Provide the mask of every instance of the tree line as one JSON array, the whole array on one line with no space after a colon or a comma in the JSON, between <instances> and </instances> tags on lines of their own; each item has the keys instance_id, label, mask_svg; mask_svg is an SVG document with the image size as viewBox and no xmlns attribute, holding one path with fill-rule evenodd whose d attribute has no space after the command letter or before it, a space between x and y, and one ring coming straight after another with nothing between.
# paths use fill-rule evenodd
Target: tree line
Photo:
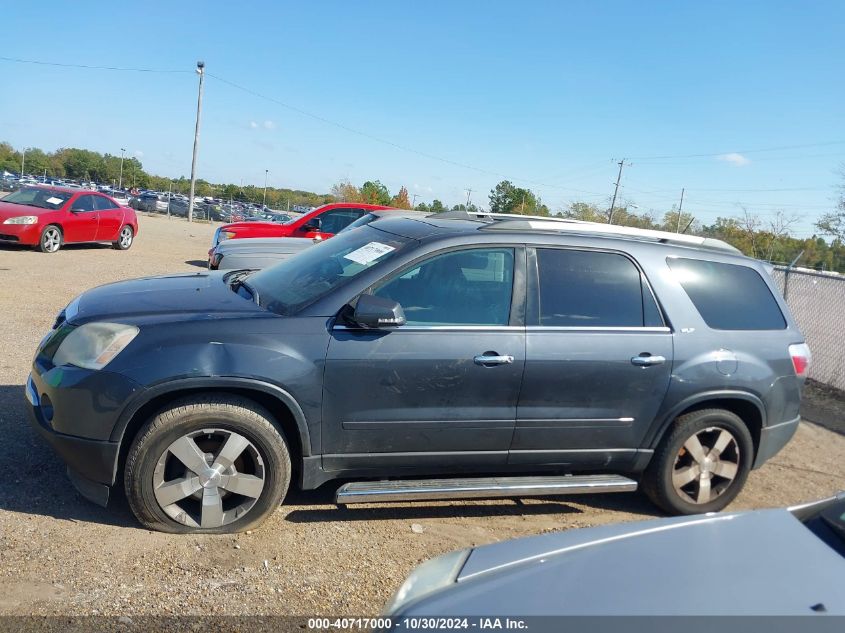
<instances>
[{"instance_id":1,"label":"tree line","mask_svg":"<svg viewBox=\"0 0 845 633\"><path fill-rule=\"evenodd\" d=\"M821 216L814 226L818 234L804 239L793 236L791 229L799 219L782 211L775 213L766 220L746 209L736 217L717 217L712 224L703 224L686 211L680 213L673 207L660 216L652 212L637 212L632 204L623 201L613 212L613 224L706 236L726 241L749 256L777 263L790 263L798 257L797 265L822 270L845 272L845 189L843 187L834 210ZM266 204L272 208L282 209L297 205L313 207L336 201L369 203L433 213L449 211L480 212L482 208L474 203L449 206L437 199L414 205L407 188L402 185L394 195L380 180L369 180L358 186L344 180L335 184L328 193L322 194L299 190L271 187L266 189ZM77 148L62 148L51 153L28 147L25 151L25 172L34 175L111 184L119 181L121 157ZM553 212L534 192L503 179L489 192L488 207L490 212L567 218L606 223L609 219L609 210L592 203L573 202ZM170 179L146 173L138 157L124 157L122 177L124 186L187 194L191 185L188 178ZM259 204L264 198L264 188L251 185L213 184L199 178L196 183L196 195ZM16 173L20 172L22 155L8 143L0 142L0 170Z\"/></svg>"}]
</instances>

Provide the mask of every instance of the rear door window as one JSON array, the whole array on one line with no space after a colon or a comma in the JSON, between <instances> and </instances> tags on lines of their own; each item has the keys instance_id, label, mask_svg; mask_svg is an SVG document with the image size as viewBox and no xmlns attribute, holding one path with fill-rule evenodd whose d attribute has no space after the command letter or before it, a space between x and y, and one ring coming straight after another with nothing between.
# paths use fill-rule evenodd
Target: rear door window
<instances>
[{"instance_id":1,"label":"rear door window","mask_svg":"<svg viewBox=\"0 0 845 633\"><path fill-rule=\"evenodd\" d=\"M786 328L786 321L770 289L756 270L747 266L681 258L668 258L667 263L674 276L683 288L708 326L720 330L777 330Z\"/></svg>"},{"instance_id":2,"label":"rear door window","mask_svg":"<svg viewBox=\"0 0 845 633\"><path fill-rule=\"evenodd\" d=\"M539 288L539 325L551 327L660 327L664 325L659 309L644 278L635 264L622 254L564 249L541 248L536 250Z\"/></svg>"}]
</instances>

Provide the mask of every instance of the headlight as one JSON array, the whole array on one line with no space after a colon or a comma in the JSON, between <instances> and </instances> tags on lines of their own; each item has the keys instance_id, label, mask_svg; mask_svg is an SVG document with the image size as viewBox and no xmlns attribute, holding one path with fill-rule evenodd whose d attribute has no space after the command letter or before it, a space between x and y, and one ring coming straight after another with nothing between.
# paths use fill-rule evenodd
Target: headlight
<instances>
[{"instance_id":1,"label":"headlight","mask_svg":"<svg viewBox=\"0 0 845 633\"><path fill-rule=\"evenodd\" d=\"M384 608L384 615L394 614L410 602L454 583L471 550L465 549L446 554L432 559L418 566L411 573Z\"/></svg>"},{"instance_id":2,"label":"headlight","mask_svg":"<svg viewBox=\"0 0 845 633\"><path fill-rule=\"evenodd\" d=\"M114 323L100 322L93 322L81 326L75 329L64 338L53 357L53 364L58 365L73 365L84 368L98 370L103 368L123 350L138 335L139 329L134 326Z\"/></svg>"},{"instance_id":3,"label":"headlight","mask_svg":"<svg viewBox=\"0 0 845 633\"><path fill-rule=\"evenodd\" d=\"M15 217L9 218L4 221L4 224L29 225L36 224L38 220L38 216L19 216Z\"/></svg>"},{"instance_id":4,"label":"headlight","mask_svg":"<svg viewBox=\"0 0 845 633\"><path fill-rule=\"evenodd\" d=\"M219 235L219 241L232 238L235 237L236 233L231 231L221 231Z\"/></svg>"}]
</instances>

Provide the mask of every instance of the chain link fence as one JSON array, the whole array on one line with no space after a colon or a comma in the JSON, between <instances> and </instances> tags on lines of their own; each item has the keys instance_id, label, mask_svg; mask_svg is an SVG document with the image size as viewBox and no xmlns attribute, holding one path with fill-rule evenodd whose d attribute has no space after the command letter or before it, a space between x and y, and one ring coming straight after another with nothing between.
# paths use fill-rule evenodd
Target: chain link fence
<instances>
[{"instance_id":1,"label":"chain link fence","mask_svg":"<svg viewBox=\"0 0 845 633\"><path fill-rule=\"evenodd\" d=\"M813 357L809 377L822 383L845 391L845 276L793 269L777 266L772 272L772 276L783 294L795 320L812 352Z\"/></svg>"}]
</instances>

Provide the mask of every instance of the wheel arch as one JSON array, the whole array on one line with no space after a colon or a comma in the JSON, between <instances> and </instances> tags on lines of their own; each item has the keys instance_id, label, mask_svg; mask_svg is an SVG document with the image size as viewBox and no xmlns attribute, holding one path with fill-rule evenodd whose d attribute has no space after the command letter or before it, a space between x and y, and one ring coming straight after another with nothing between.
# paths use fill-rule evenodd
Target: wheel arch
<instances>
[{"instance_id":1,"label":"wheel arch","mask_svg":"<svg viewBox=\"0 0 845 633\"><path fill-rule=\"evenodd\" d=\"M188 396L213 393L240 396L251 400L267 409L273 417L273 422L288 441L294 470L299 470L303 458L312 456L309 431L303 411L291 394L275 385L261 381L241 378L217 378L210 377L174 380L156 386L144 392L140 399L132 402L121 415L111 434L110 440L120 445L114 473L115 481L119 480L118 473L122 470L132 441L147 420L170 403Z\"/></svg>"},{"instance_id":2,"label":"wheel arch","mask_svg":"<svg viewBox=\"0 0 845 633\"><path fill-rule=\"evenodd\" d=\"M767 421L765 405L761 399L752 393L741 391L730 391L726 390L702 393L685 399L679 403L660 419L660 423L651 431L644 444L644 448L656 449L668 430L681 415L703 409L716 408L728 410L740 417L748 427L753 440L755 453L759 447L762 428L766 427Z\"/></svg>"}]
</instances>

